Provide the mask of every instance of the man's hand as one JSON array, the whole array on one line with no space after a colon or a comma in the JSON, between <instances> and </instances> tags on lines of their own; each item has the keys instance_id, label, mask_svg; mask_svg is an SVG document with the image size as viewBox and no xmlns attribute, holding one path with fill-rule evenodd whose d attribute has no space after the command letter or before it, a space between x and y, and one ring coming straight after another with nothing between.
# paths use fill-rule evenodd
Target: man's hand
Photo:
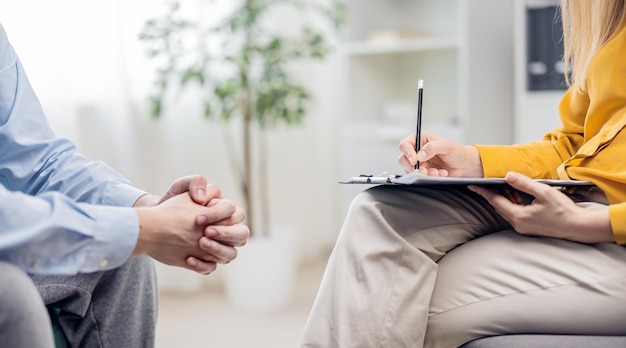
<instances>
[{"instance_id":1,"label":"man's hand","mask_svg":"<svg viewBox=\"0 0 626 348\"><path fill-rule=\"evenodd\" d=\"M577 206L572 200L562 193L547 185L536 182L522 174L510 172L506 176L507 183L515 189L533 196L534 200L529 204L525 204L514 194L504 196L493 190L478 186L470 186L469 188L484 197L504 219L508 221L519 234L559 238L586 243L615 242L610 225L608 209L587 209Z\"/></svg>"},{"instance_id":2,"label":"man's hand","mask_svg":"<svg viewBox=\"0 0 626 348\"><path fill-rule=\"evenodd\" d=\"M202 205L206 205L212 198L221 198L222 196L220 188L216 185L212 184L208 185L206 178L200 175L193 175L176 179L170 186L164 195L160 197L153 195L146 195L142 196L135 202L134 207L145 207L154 206L182 193L188 192L195 203Z\"/></svg>"},{"instance_id":3,"label":"man's hand","mask_svg":"<svg viewBox=\"0 0 626 348\"><path fill-rule=\"evenodd\" d=\"M199 206L205 206L204 209L191 209L197 213L193 218L198 232L196 236L196 246L200 248L202 252L189 253L177 261L167 258L158 259L159 254L154 258L164 263L188 268L203 274L209 274L216 268L218 263L225 264L233 260L237 254L236 248L245 245L250 234L248 227L241 224L245 218L245 214L243 210L230 201L222 198L221 188L214 184L207 184L207 179L199 175L180 177L172 183L165 194L161 197L153 195L145 195L139 198L135 204L135 208L142 208L161 206L167 206L170 200L184 194L189 197ZM138 245L134 254L144 253L144 245ZM142 230L149 235L153 230L146 226L142 225ZM189 236L190 229L181 228L180 233ZM142 218L158 218L153 215L144 213ZM182 216L165 213L161 218L169 216L181 218ZM175 233L174 229L165 233ZM184 260L184 264L179 260ZM144 240L140 241L145 244Z\"/></svg>"},{"instance_id":4,"label":"man's hand","mask_svg":"<svg viewBox=\"0 0 626 348\"><path fill-rule=\"evenodd\" d=\"M236 257L237 253L236 247L240 247L245 245L250 235L249 228L241 223L245 220L245 214L243 210L232 202L226 199L214 198L207 205L207 213L196 218L197 225L206 226L204 229L204 235L199 241L200 247L213 255L212 261L223 264L229 263ZM193 266L202 261L197 259L191 258L189 266ZM233 212L229 215L223 212Z\"/></svg>"},{"instance_id":5,"label":"man's hand","mask_svg":"<svg viewBox=\"0 0 626 348\"><path fill-rule=\"evenodd\" d=\"M140 228L139 238L132 255L139 255L146 254L161 262L169 265L190 268L200 273L208 274L215 270L217 264L209 259L213 256L200 248L198 241L203 236L203 226L196 225L196 217L207 213L208 207L197 204L192 201L189 194L185 193L170 198L161 204L150 207L139 207L135 208L139 218ZM197 259L208 259L210 260L191 268L186 262L189 257L193 257ZM227 211L222 215L227 216L233 212Z\"/></svg>"},{"instance_id":6,"label":"man's hand","mask_svg":"<svg viewBox=\"0 0 626 348\"><path fill-rule=\"evenodd\" d=\"M163 263L170 265L188 268L203 274L208 274L215 270L217 263L229 262L236 257L236 250L232 247L223 245L219 247L212 245L209 251L202 249L199 241L203 236L205 227L197 224L195 219L199 216L210 216L219 221L230 218L235 214L237 209L235 205L227 201L220 202L210 207L200 205L192 201L189 194L185 193L173 197L154 207L141 207L135 208L139 217L140 225L139 238L132 255L146 254Z\"/></svg>"}]
</instances>

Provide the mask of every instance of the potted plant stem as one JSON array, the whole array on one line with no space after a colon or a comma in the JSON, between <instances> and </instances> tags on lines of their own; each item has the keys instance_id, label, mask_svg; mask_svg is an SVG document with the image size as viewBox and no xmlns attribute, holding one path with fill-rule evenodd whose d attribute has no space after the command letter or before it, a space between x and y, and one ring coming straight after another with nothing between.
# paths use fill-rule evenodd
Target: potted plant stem
<instances>
[{"instance_id":1,"label":"potted plant stem","mask_svg":"<svg viewBox=\"0 0 626 348\"><path fill-rule=\"evenodd\" d=\"M237 264L255 239L268 238L271 225L269 220L271 203L266 163L268 154L264 144L267 131L279 125L291 126L301 124L306 116L310 93L293 75L293 64L300 61L325 59L331 48L330 39L343 22L346 10L345 5L339 0L329 0L322 6L319 0L222 0L233 7L231 11L216 23L206 23L200 18L187 18L182 13L180 0L169 1L169 10L161 16L147 21L140 35L140 40L148 46L147 55L160 64L156 72L155 92L150 98L151 114L157 118L163 113L167 91L174 87L200 88L203 96L198 101L205 118L228 123L237 119L241 142L238 146L226 146L234 173L237 180L252 237L249 244L232 267ZM276 11L286 11L309 19L309 23L302 21L294 31L276 27Z\"/></svg>"}]
</instances>

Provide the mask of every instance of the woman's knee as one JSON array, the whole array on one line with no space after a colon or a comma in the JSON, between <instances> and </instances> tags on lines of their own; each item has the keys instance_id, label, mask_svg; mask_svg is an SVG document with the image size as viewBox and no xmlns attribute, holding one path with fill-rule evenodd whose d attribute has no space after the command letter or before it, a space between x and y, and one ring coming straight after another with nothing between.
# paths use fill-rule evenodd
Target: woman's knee
<instances>
[{"instance_id":1,"label":"woman's knee","mask_svg":"<svg viewBox=\"0 0 626 348\"><path fill-rule=\"evenodd\" d=\"M374 187L364 191L360 192L353 198L349 207L349 213L355 211L359 211L371 205L371 203L376 201L377 189L378 188Z\"/></svg>"},{"instance_id":2,"label":"woman's knee","mask_svg":"<svg viewBox=\"0 0 626 348\"><path fill-rule=\"evenodd\" d=\"M394 197L392 187L384 185L373 187L358 193L351 202L345 222L349 222L352 218L356 218L360 220L376 219L384 215L384 211L391 209L398 209L398 207L391 207L389 201L395 199L396 205L400 199L396 196L394 199L390 199L390 196Z\"/></svg>"}]
</instances>

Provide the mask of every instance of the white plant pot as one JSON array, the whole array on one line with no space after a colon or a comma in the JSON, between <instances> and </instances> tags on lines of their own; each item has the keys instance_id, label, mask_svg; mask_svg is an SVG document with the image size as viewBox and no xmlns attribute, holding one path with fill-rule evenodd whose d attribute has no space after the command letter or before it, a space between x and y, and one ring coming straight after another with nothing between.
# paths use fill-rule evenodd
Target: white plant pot
<instances>
[{"instance_id":1,"label":"white plant pot","mask_svg":"<svg viewBox=\"0 0 626 348\"><path fill-rule=\"evenodd\" d=\"M271 232L269 237L252 237L245 246L239 249L238 257L223 269L227 297L233 306L239 309L254 311L274 311L287 307L291 301L296 268L298 263L296 249L297 245L295 235L292 231Z\"/></svg>"}]
</instances>

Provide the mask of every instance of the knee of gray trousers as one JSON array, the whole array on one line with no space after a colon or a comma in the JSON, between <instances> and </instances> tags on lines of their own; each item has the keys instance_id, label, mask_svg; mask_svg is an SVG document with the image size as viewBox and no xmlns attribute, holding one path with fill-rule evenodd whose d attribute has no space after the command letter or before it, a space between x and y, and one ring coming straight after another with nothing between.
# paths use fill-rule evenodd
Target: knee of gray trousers
<instances>
[{"instance_id":1,"label":"knee of gray trousers","mask_svg":"<svg viewBox=\"0 0 626 348\"><path fill-rule=\"evenodd\" d=\"M146 256L131 258L117 268L105 271L72 275L33 275L32 279L45 303L61 310L58 318L59 324L66 338L72 346L85 347L153 347L156 323L158 294L153 260Z\"/></svg>"},{"instance_id":2,"label":"knee of gray trousers","mask_svg":"<svg viewBox=\"0 0 626 348\"><path fill-rule=\"evenodd\" d=\"M79 317L66 313L61 313L59 321L69 341L78 346L85 347L154 347L158 294L156 286L156 278L153 260L148 257L133 257L117 269L102 272L101 276L98 281L90 284L93 288L87 313L84 317Z\"/></svg>"},{"instance_id":3,"label":"knee of gray trousers","mask_svg":"<svg viewBox=\"0 0 626 348\"><path fill-rule=\"evenodd\" d=\"M43 301L30 277L23 271L14 265L4 262L0 262L0 342L7 347L54 347L54 342L49 315Z\"/></svg>"}]
</instances>

